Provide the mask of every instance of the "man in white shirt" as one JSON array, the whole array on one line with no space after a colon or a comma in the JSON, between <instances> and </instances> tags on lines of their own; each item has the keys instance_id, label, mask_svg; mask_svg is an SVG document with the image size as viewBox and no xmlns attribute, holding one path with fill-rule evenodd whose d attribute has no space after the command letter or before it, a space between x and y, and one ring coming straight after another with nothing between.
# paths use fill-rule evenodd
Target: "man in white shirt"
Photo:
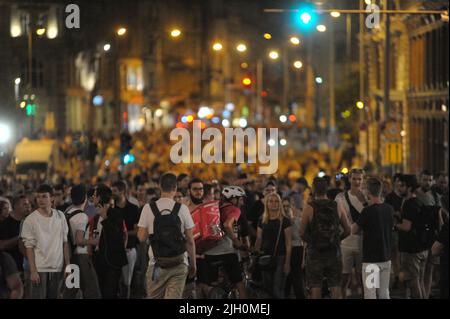
<instances>
[{"instance_id":1,"label":"man in white shirt","mask_svg":"<svg viewBox=\"0 0 450 319\"><path fill-rule=\"evenodd\" d=\"M181 299L185 285L187 274L191 278L195 276L196 271L195 246L193 235L194 222L186 205L176 203L173 198L177 190L177 180L175 174L167 173L160 178L161 197L152 208L147 203L143 208L138 225L138 239L142 242L146 241L150 234L149 263L147 274L148 297L152 299ZM166 237L156 228L163 224L162 220L168 221L168 218L174 218L174 228L180 227L180 235L185 238L179 238L175 231L172 231L170 235L174 239L172 243L168 243ZM177 249L175 255L162 256L162 247L166 248L170 246L179 248L184 244L181 250ZM185 242L180 243L180 239Z\"/></svg>"},{"instance_id":2,"label":"man in white shirt","mask_svg":"<svg viewBox=\"0 0 450 319\"><path fill-rule=\"evenodd\" d=\"M361 169L352 169L349 174L350 184L350 190L341 193L337 195L335 201L337 202L338 208L340 214L345 213L351 224L355 223L364 207L368 205L366 200L362 192L362 188L364 176L364 171ZM341 248L343 268L342 283L342 295L345 299L351 282L352 269L355 267L355 271L359 286L362 294L362 281L361 277L362 267L362 237L359 235L353 234L341 241Z\"/></svg>"},{"instance_id":3,"label":"man in white shirt","mask_svg":"<svg viewBox=\"0 0 450 319\"><path fill-rule=\"evenodd\" d=\"M73 249L71 262L79 267L80 272L80 287L78 288L63 287L65 288L63 295L64 299L75 299L80 288L82 290L84 300L85 299L97 299L101 298L97 276L91 259L88 253L88 246L90 245L95 247L98 243L98 238L92 239L89 238L88 224L88 216L84 211L87 201L86 190L84 185L80 184L71 188L71 195L72 205L66 212L66 216L68 220L70 228L69 238L72 245L71 249Z\"/></svg>"},{"instance_id":4,"label":"man in white shirt","mask_svg":"<svg viewBox=\"0 0 450 319\"><path fill-rule=\"evenodd\" d=\"M56 209L52 209L53 194L53 190L51 186L44 184L38 187L36 197L38 208L24 220L21 235L26 251L27 258L29 263L31 285L29 285L30 292L29 296L33 299L56 299L59 295L59 289L64 267L70 264L70 249L67 241L68 227L64 214Z\"/></svg>"}]
</instances>

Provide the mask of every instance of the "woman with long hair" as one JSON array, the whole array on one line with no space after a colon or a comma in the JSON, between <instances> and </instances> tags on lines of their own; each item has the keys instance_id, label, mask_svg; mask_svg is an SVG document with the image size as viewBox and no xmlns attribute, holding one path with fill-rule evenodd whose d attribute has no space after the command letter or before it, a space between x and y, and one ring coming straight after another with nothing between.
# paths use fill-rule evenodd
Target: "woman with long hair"
<instances>
[{"instance_id":1,"label":"woman with long hair","mask_svg":"<svg viewBox=\"0 0 450 319\"><path fill-rule=\"evenodd\" d=\"M280 197L277 193L271 193L264 197L264 212L258 224L257 231L257 237L255 246L256 252L260 253L260 267L261 267L264 286L267 292L274 298L283 298L286 279L287 275L290 273L291 265L292 235L291 230L291 222L289 218L285 216L282 205L282 201ZM266 261L263 265L263 259L270 260L269 264Z\"/></svg>"}]
</instances>

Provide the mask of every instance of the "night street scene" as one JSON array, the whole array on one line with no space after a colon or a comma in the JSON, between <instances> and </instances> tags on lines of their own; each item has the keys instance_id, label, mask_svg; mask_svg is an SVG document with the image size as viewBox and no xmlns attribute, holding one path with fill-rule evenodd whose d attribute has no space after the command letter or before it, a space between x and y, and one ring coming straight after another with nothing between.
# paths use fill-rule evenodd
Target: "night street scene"
<instances>
[{"instance_id":1,"label":"night street scene","mask_svg":"<svg viewBox=\"0 0 450 319\"><path fill-rule=\"evenodd\" d=\"M191 307L209 299L248 299L240 309L230 308L230 314L272 315L269 299L448 299L449 142L449 0L113 0L0 0L0 299L182 299L183 306L175 309L180 314L215 316L220 309Z\"/></svg>"}]
</instances>

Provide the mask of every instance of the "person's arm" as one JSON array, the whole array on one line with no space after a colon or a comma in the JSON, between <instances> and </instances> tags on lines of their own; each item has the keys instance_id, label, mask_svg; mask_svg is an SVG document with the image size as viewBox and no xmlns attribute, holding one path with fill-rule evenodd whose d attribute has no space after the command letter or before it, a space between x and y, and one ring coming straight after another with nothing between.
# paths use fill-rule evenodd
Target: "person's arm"
<instances>
[{"instance_id":1,"label":"person's arm","mask_svg":"<svg viewBox=\"0 0 450 319\"><path fill-rule=\"evenodd\" d=\"M128 230L127 230L125 221L123 221L123 232L124 246L126 249L128 242Z\"/></svg>"},{"instance_id":2,"label":"person's arm","mask_svg":"<svg viewBox=\"0 0 450 319\"><path fill-rule=\"evenodd\" d=\"M412 222L410 220L403 218L402 222L395 225L395 229L400 230L398 231L409 232L411 230L412 226Z\"/></svg>"},{"instance_id":3,"label":"person's arm","mask_svg":"<svg viewBox=\"0 0 450 319\"><path fill-rule=\"evenodd\" d=\"M189 228L191 229L185 229L186 247L188 253L190 266L189 264L189 277L191 278L195 276L197 270L196 265L196 258L195 243L193 233L193 228Z\"/></svg>"},{"instance_id":4,"label":"person's arm","mask_svg":"<svg viewBox=\"0 0 450 319\"><path fill-rule=\"evenodd\" d=\"M6 280L7 285L10 291L10 295L9 298L12 299L22 299L23 295L23 284L18 273L16 273L7 277Z\"/></svg>"},{"instance_id":5,"label":"person's arm","mask_svg":"<svg viewBox=\"0 0 450 319\"><path fill-rule=\"evenodd\" d=\"M149 210L149 206L145 205L142 210L138 224L137 235L138 240L141 242L146 242L149 236L148 229L148 221L149 213L151 213Z\"/></svg>"},{"instance_id":6,"label":"person's arm","mask_svg":"<svg viewBox=\"0 0 450 319\"><path fill-rule=\"evenodd\" d=\"M4 250L8 250L13 248L17 246L18 245L19 237L20 236L15 236L17 237L9 238L11 239L0 240L0 251Z\"/></svg>"},{"instance_id":7,"label":"person's arm","mask_svg":"<svg viewBox=\"0 0 450 319\"><path fill-rule=\"evenodd\" d=\"M441 254L444 248L444 245L439 242L440 241L435 241L431 249L432 254L433 256L437 256Z\"/></svg>"},{"instance_id":8,"label":"person's arm","mask_svg":"<svg viewBox=\"0 0 450 319\"><path fill-rule=\"evenodd\" d=\"M86 233L82 230L77 230L75 236L75 244L78 246L85 246L90 245L94 246L98 245L98 238L96 239L93 238L87 239L84 238L85 234Z\"/></svg>"},{"instance_id":9,"label":"person's arm","mask_svg":"<svg viewBox=\"0 0 450 319\"><path fill-rule=\"evenodd\" d=\"M361 230L361 229L357 223L353 223L351 226L351 233L354 234L360 234Z\"/></svg>"},{"instance_id":10,"label":"person's arm","mask_svg":"<svg viewBox=\"0 0 450 319\"><path fill-rule=\"evenodd\" d=\"M290 273L291 256L292 250L292 227L290 226L284 229L285 238L286 254L286 255L284 267L284 272L286 275Z\"/></svg>"},{"instance_id":11,"label":"person's arm","mask_svg":"<svg viewBox=\"0 0 450 319\"><path fill-rule=\"evenodd\" d=\"M306 244L307 241L306 230L308 226L310 218L311 217L313 212L313 208L308 204L307 203L303 211L300 226L300 235L302 239Z\"/></svg>"},{"instance_id":12,"label":"person's arm","mask_svg":"<svg viewBox=\"0 0 450 319\"><path fill-rule=\"evenodd\" d=\"M258 227L257 229L257 233L255 245L255 252L259 253L261 249L262 241L262 228Z\"/></svg>"},{"instance_id":13,"label":"person's arm","mask_svg":"<svg viewBox=\"0 0 450 319\"><path fill-rule=\"evenodd\" d=\"M35 257L34 248L30 247L27 247L26 250L26 255L29 263L30 271L30 279L33 284L38 284L40 283L40 279L38 271L36 265L35 261Z\"/></svg>"},{"instance_id":14,"label":"person's arm","mask_svg":"<svg viewBox=\"0 0 450 319\"><path fill-rule=\"evenodd\" d=\"M137 236L138 229L138 225L136 224L134 224L133 227L133 229L128 231L128 236Z\"/></svg>"},{"instance_id":15,"label":"person's arm","mask_svg":"<svg viewBox=\"0 0 450 319\"><path fill-rule=\"evenodd\" d=\"M242 244L241 242L235 234L234 235L233 227L236 220L234 217L230 217L223 223L225 232L228 237L232 240L233 244L236 248L238 248L243 245Z\"/></svg>"},{"instance_id":16,"label":"person's arm","mask_svg":"<svg viewBox=\"0 0 450 319\"><path fill-rule=\"evenodd\" d=\"M148 229L143 227L138 227L137 236L139 241L142 242L146 242L146 239L147 241L149 235L148 233Z\"/></svg>"},{"instance_id":17,"label":"person's arm","mask_svg":"<svg viewBox=\"0 0 450 319\"><path fill-rule=\"evenodd\" d=\"M340 209L338 209L338 211L340 219L341 226L343 227L343 232L341 236L341 240L346 238L347 237L351 234L351 229L350 224L348 220L347 215L345 212Z\"/></svg>"},{"instance_id":18,"label":"person's arm","mask_svg":"<svg viewBox=\"0 0 450 319\"><path fill-rule=\"evenodd\" d=\"M65 266L66 268L69 264L70 266L70 259L71 255L70 248L68 242L64 242L63 246L63 250Z\"/></svg>"}]
</instances>

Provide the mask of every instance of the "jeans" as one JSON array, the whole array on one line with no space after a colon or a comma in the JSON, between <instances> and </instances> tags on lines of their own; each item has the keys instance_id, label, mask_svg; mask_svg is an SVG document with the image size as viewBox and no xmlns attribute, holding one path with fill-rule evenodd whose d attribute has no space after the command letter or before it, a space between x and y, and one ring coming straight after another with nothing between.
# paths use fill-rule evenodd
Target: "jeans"
<instances>
[{"instance_id":1,"label":"jeans","mask_svg":"<svg viewBox=\"0 0 450 319\"><path fill-rule=\"evenodd\" d=\"M286 280L286 276L284 272L284 268L285 256L277 256L277 261L275 270L266 271L262 271L263 285L267 293L271 295L273 298L280 299L284 298L284 293Z\"/></svg>"},{"instance_id":2,"label":"jeans","mask_svg":"<svg viewBox=\"0 0 450 319\"><path fill-rule=\"evenodd\" d=\"M362 268L362 272L364 292L364 299L377 299L377 294L379 299L390 299L389 290L389 285L391 269L391 260L386 262L376 263L363 263Z\"/></svg>"},{"instance_id":3,"label":"jeans","mask_svg":"<svg viewBox=\"0 0 450 319\"><path fill-rule=\"evenodd\" d=\"M144 242L139 244L137 247L137 254L136 265L135 263L133 278L131 284L131 294L130 299L142 299L147 297L147 284L146 274L148 266L149 260L148 253L149 245Z\"/></svg>"}]
</instances>

